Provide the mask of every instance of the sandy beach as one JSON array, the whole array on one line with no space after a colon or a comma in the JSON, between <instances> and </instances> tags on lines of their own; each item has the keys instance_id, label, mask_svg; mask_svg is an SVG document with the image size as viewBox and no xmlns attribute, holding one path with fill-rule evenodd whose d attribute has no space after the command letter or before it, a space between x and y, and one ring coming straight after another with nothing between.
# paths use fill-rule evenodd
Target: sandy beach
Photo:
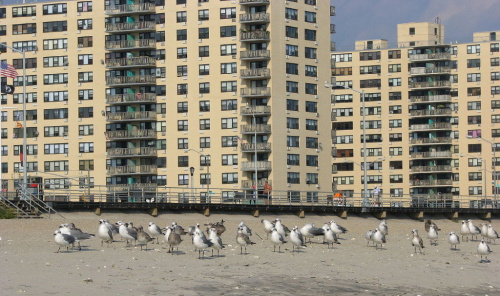
<instances>
[{"instance_id":1,"label":"sandy beach","mask_svg":"<svg viewBox=\"0 0 500 296\"><path fill-rule=\"evenodd\" d=\"M54 214L50 219L24 220L0 220L0 285L3 290L2 295L139 295L345 295L500 295L498 276L500 269L500 240L489 244L493 252L488 256L490 263L481 263L476 251L479 241L462 242L455 252L445 239L450 231L460 232L458 223L439 216L430 217L441 229L437 246L431 246L424 230L424 223L404 217L388 217L389 234L382 250L367 245L364 235L367 230L377 227L379 220L370 216L351 216L344 220L334 215L307 215L304 219L293 215L266 213L257 218L246 213L216 214L206 217L198 213L161 213L157 218L143 213L104 212L99 217L91 212L65 212L64 219ZM162 228L175 221L186 228L192 225L225 220L226 232L221 236L226 248L221 251L221 257L210 258L211 252L206 252L204 259L199 259L189 236L184 238L177 254L171 256L165 243L148 245L148 251L141 251L139 246L127 248L118 234L111 246L102 246L98 238L82 241L82 251L72 250L55 253L58 248L52 235L61 223L72 222L86 232L96 234L99 219L107 219L114 223L119 220L145 226L152 220ZM289 229L296 225L300 227L307 223L315 223L319 228L327 221L333 220L348 229L348 233L341 236L340 243L329 250L320 237L314 238L312 244L292 255L290 241L281 247L282 253L273 252L273 245L266 237L260 219L274 220L278 216ZM248 255L240 255L240 249L235 240L237 224L243 220L255 233L250 239L257 244L248 247ZM411 230L416 228L424 239L423 254L415 254L411 242ZM473 219L475 225L486 222L472 216L459 219ZM500 224L497 219L490 222L499 232Z\"/></svg>"}]
</instances>

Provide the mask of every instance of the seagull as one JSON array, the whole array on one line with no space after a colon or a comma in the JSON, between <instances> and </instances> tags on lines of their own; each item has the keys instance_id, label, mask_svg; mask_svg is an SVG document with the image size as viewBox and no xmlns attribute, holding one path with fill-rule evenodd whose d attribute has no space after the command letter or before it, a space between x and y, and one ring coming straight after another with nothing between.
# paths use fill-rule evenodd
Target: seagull
<instances>
[{"instance_id":1,"label":"seagull","mask_svg":"<svg viewBox=\"0 0 500 296\"><path fill-rule=\"evenodd\" d=\"M376 228L374 233L372 237L374 244L375 242L376 248L377 250L378 248L379 243L381 246L381 250L383 247L383 243L386 243L386 239L384 234L377 228Z\"/></svg>"},{"instance_id":2,"label":"seagull","mask_svg":"<svg viewBox=\"0 0 500 296\"><path fill-rule=\"evenodd\" d=\"M184 235L188 233L188 232L185 231L183 227L177 224L177 222L172 222L173 229L172 230L176 233L180 235Z\"/></svg>"},{"instance_id":3,"label":"seagull","mask_svg":"<svg viewBox=\"0 0 500 296\"><path fill-rule=\"evenodd\" d=\"M345 234L347 231L347 229L339 225L333 220L331 220L330 223L330 228L337 236L341 234Z\"/></svg>"},{"instance_id":4,"label":"seagull","mask_svg":"<svg viewBox=\"0 0 500 296\"><path fill-rule=\"evenodd\" d=\"M129 228L135 230L137 233L138 229L137 227L134 227L133 222L127 222L126 225L127 223L127 228Z\"/></svg>"},{"instance_id":5,"label":"seagull","mask_svg":"<svg viewBox=\"0 0 500 296\"><path fill-rule=\"evenodd\" d=\"M108 243L108 245L113 242L113 233L111 229L109 228L108 227L104 221L103 219L99 220L99 227L97 232L97 236L101 239L101 245L102 247L104 242Z\"/></svg>"},{"instance_id":6,"label":"seagull","mask_svg":"<svg viewBox=\"0 0 500 296\"><path fill-rule=\"evenodd\" d=\"M61 246L65 246L67 250L68 252L70 243L72 246L75 242L79 242L73 236L66 234L62 234L60 230L59 229L54 232L54 239L55 241L59 246L57 253L61 252L60 251Z\"/></svg>"},{"instance_id":7,"label":"seagull","mask_svg":"<svg viewBox=\"0 0 500 296\"><path fill-rule=\"evenodd\" d=\"M460 240L458 236L458 235L454 234L456 233L452 231L452 232L449 233L448 238L448 242L449 242L451 246L455 246L454 250L457 250L456 246L459 244L460 244Z\"/></svg>"},{"instance_id":8,"label":"seagull","mask_svg":"<svg viewBox=\"0 0 500 296\"><path fill-rule=\"evenodd\" d=\"M146 252L147 250L147 243L154 240L149 234L145 232L142 226L139 226L138 229L137 236L137 240L141 245L141 252L142 250L142 245L145 244L146 248Z\"/></svg>"},{"instance_id":9,"label":"seagull","mask_svg":"<svg viewBox=\"0 0 500 296\"><path fill-rule=\"evenodd\" d=\"M156 238L157 242L157 245L159 242L159 237L162 233L162 229L153 222L149 222L148 229L148 231L151 237Z\"/></svg>"},{"instance_id":10,"label":"seagull","mask_svg":"<svg viewBox=\"0 0 500 296\"><path fill-rule=\"evenodd\" d=\"M130 241L136 241L137 239L137 233L134 229L126 227L128 226L127 223L124 223L120 221L119 232L121 237L126 240L126 247L130 246Z\"/></svg>"},{"instance_id":11,"label":"seagull","mask_svg":"<svg viewBox=\"0 0 500 296\"><path fill-rule=\"evenodd\" d=\"M219 257L219 253L220 249L223 249L224 247L220 236L219 236L217 228L213 227L209 229L209 239L212 243L212 258L213 256L213 250L216 249L217 251L217 257Z\"/></svg>"},{"instance_id":12,"label":"seagull","mask_svg":"<svg viewBox=\"0 0 500 296\"><path fill-rule=\"evenodd\" d=\"M412 230L413 237L412 242L412 247L413 245L415 249L415 253L417 252L417 248L418 248L420 253L422 253L421 250L423 247L424 249L423 240L418 234L418 231L415 229Z\"/></svg>"},{"instance_id":13,"label":"seagull","mask_svg":"<svg viewBox=\"0 0 500 296\"><path fill-rule=\"evenodd\" d=\"M460 233L462 237L462 241L466 241L464 239L464 235L466 238L468 242L468 235L470 235L470 231L466 221L464 220L462 220L459 233Z\"/></svg>"},{"instance_id":14,"label":"seagull","mask_svg":"<svg viewBox=\"0 0 500 296\"><path fill-rule=\"evenodd\" d=\"M202 231L198 231L198 229L194 232L193 237L193 243L195 247L196 251L197 249L199 254L199 259L201 259L201 253L203 253L203 257L204 257L204 253L206 248L209 248L213 246L212 242L206 238Z\"/></svg>"},{"instance_id":15,"label":"seagull","mask_svg":"<svg viewBox=\"0 0 500 296\"><path fill-rule=\"evenodd\" d=\"M477 227L473 225L473 223L471 219L467 220L469 231L471 235L471 240L474 240L474 236L475 236L477 241L477 235L481 234L481 230Z\"/></svg>"},{"instance_id":16,"label":"seagull","mask_svg":"<svg viewBox=\"0 0 500 296\"><path fill-rule=\"evenodd\" d=\"M262 219L261 222L264 226L264 230L266 233L266 237L268 240L268 236L271 232L271 231L274 227L275 226L274 223L265 219Z\"/></svg>"},{"instance_id":17,"label":"seagull","mask_svg":"<svg viewBox=\"0 0 500 296\"><path fill-rule=\"evenodd\" d=\"M481 241L478 246L477 251L477 252L481 257L480 263L484 262L482 257L485 256L486 260L486 262L490 262L487 257L488 254L492 252L490 248L485 242L486 241L482 240Z\"/></svg>"},{"instance_id":18,"label":"seagull","mask_svg":"<svg viewBox=\"0 0 500 296\"><path fill-rule=\"evenodd\" d=\"M72 223L64 223L66 224L61 224L59 228L62 234L66 234L71 236L75 238L78 242L78 246L81 250L80 244L80 240L86 240L94 237L94 235L92 234L86 233L81 230L81 229L74 227L76 226Z\"/></svg>"},{"instance_id":19,"label":"seagull","mask_svg":"<svg viewBox=\"0 0 500 296\"><path fill-rule=\"evenodd\" d=\"M367 240L367 246L368 246L370 241L374 242L373 241L373 236L375 232L376 231L370 230L368 230L365 235L365 239Z\"/></svg>"},{"instance_id":20,"label":"seagull","mask_svg":"<svg viewBox=\"0 0 500 296\"><path fill-rule=\"evenodd\" d=\"M332 245L332 249L334 243L336 244L340 244L337 239L337 237L335 233L329 227L325 229L324 235L324 239L328 246L328 250L330 247L330 242Z\"/></svg>"},{"instance_id":21,"label":"seagull","mask_svg":"<svg viewBox=\"0 0 500 296\"><path fill-rule=\"evenodd\" d=\"M301 247L305 247L306 246L302 234L299 230L297 226L294 226L291 232L290 233L289 238L292 243L292 253L294 253L294 249L296 245L297 248Z\"/></svg>"},{"instance_id":22,"label":"seagull","mask_svg":"<svg viewBox=\"0 0 500 296\"><path fill-rule=\"evenodd\" d=\"M271 241L274 245L273 253L275 250L276 245L278 245L279 249L278 253L282 252L280 250L281 243L282 244L286 243L283 236L280 234L278 232L276 228L273 228L271 234Z\"/></svg>"},{"instance_id":23,"label":"seagull","mask_svg":"<svg viewBox=\"0 0 500 296\"><path fill-rule=\"evenodd\" d=\"M119 234L119 230L117 226L108 222L110 221L106 219L103 219L103 221L106 226L107 227L111 230L113 235L115 235Z\"/></svg>"},{"instance_id":24,"label":"seagull","mask_svg":"<svg viewBox=\"0 0 500 296\"><path fill-rule=\"evenodd\" d=\"M309 242L311 242L311 238L314 238L315 236L324 235L324 229L315 227L315 224L311 223L307 224L305 224L300 230L300 232L304 238L309 238Z\"/></svg>"},{"instance_id":25,"label":"seagull","mask_svg":"<svg viewBox=\"0 0 500 296\"><path fill-rule=\"evenodd\" d=\"M236 238L236 242L240 245L240 254L243 254L242 249L243 251L243 247L245 247L245 254L247 254L246 246L256 244L250 240L248 236L249 235L244 234L242 229L240 228L239 227Z\"/></svg>"},{"instance_id":26,"label":"seagull","mask_svg":"<svg viewBox=\"0 0 500 296\"><path fill-rule=\"evenodd\" d=\"M387 224L386 219L384 219L380 221L378 228L381 233L385 236L388 235L388 228Z\"/></svg>"},{"instance_id":27,"label":"seagull","mask_svg":"<svg viewBox=\"0 0 500 296\"><path fill-rule=\"evenodd\" d=\"M173 256L173 248L176 247L178 252L178 247L182 241L181 236L181 235L175 231L175 229L180 226L174 225L176 226L172 225L173 226L168 227L167 231L165 235L167 243L169 246L169 253L170 251Z\"/></svg>"},{"instance_id":28,"label":"seagull","mask_svg":"<svg viewBox=\"0 0 500 296\"><path fill-rule=\"evenodd\" d=\"M428 233L430 229L430 226L433 225L434 225L436 231L442 230L436 225L437 224L433 222L429 219L426 219L425 222L425 231Z\"/></svg>"},{"instance_id":29,"label":"seagull","mask_svg":"<svg viewBox=\"0 0 500 296\"><path fill-rule=\"evenodd\" d=\"M483 238L484 239L486 238L487 240L488 224L484 223L482 223L480 224L481 228L481 235Z\"/></svg>"},{"instance_id":30,"label":"seagull","mask_svg":"<svg viewBox=\"0 0 500 296\"><path fill-rule=\"evenodd\" d=\"M210 223L204 225L209 227L207 227L207 232L208 234L211 228L215 228L218 236L222 235L222 233L224 233L226 229L227 228L223 225L225 221L223 220L220 221L222 222Z\"/></svg>"},{"instance_id":31,"label":"seagull","mask_svg":"<svg viewBox=\"0 0 500 296\"><path fill-rule=\"evenodd\" d=\"M494 230L491 224L489 224L488 227L487 236L489 239L493 239L493 243L495 244L495 240L500 238L497 232L497 231Z\"/></svg>"},{"instance_id":32,"label":"seagull","mask_svg":"<svg viewBox=\"0 0 500 296\"><path fill-rule=\"evenodd\" d=\"M243 231L243 233L248 235L249 237L252 236L252 232L250 228L243 223L245 222L240 222L238 226L239 227L241 227Z\"/></svg>"},{"instance_id":33,"label":"seagull","mask_svg":"<svg viewBox=\"0 0 500 296\"><path fill-rule=\"evenodd\" d=\"M276 218L275 223L275 227L279 234L280 234L284 237L288 236L287 235L290 231L286 226L281 223L281 219L280 218Z\"/></svg>"},{"instance_id":34,"label":"seagull","mask_svg":"<svg viewBox=\"0 0 500 296\"><path fill-rule=\"evenodd\" d=\"M430 225L428 233L428 237L430 240L431 246L434 242L434 245L437 245L438 237L438 233L436 229L435 225Z\"/></svg>"}]
</instances>

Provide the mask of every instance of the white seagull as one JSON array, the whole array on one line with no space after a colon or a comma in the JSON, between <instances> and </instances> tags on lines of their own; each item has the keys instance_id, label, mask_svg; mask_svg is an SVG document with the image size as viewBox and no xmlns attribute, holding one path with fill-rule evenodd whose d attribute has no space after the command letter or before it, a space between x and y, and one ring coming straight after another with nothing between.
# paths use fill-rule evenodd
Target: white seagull
<instances>
[{"instance_id":1,"label":"white seagull","mask_svg":"<svg viewBox=\"0 0 500 296\"><path fill-rule=\"evenodd\" d=\"M333 232L331 228L326 228L325 232L324 233L324 239L327 244L329 250L330 246L330 242L331 244L333 249L333 244L340 244L337 239L337 237L335 233Z\"/></svg>"},{"instance_id":2,"label":"white seagull","mask_svg":"<svg viewBox=\"0 0 500 296\"><path fill-rule=\"evenodd\" d=\"M347 229L339 225L333 220L331 220L330 223L330 228L338 237L341 234L345 234L347 231Z\"/></svg>"},{"instance_id":3,"label":"white seagull","mask_svg":"<svg viewBox=\"0 0 500 296\"><path fill-rule=\"evenodd\" d=\"M249 237L252 236L252 232L250 228L246 225L245 226L244 222L240 222L238 226L239 227L241 227L244 234L247 234Z\"/></svg>"},{"instance_id":4,"label":"white seagull","mask_svg":"<svg viewBox=\"0 0 500 296\"><path fill-rule=\"evenodd\" d=\"M268 236L271 232L275 225L274 224L274 223L268 220L264 219L262 219L261 222L263 224L265 233L266 233L266 237L268 240Z\"/></svg>"},{"instance_id":5,"label":"white seagull","mask_svg":"<svg viewBox=\"0 0 500 296\"><path fill-rule=\"evenodd\" d=\"M412 241L412 247L413 245L415 249L415 253L417 252L417 248L418 248L420 253L422 253L421 249L424 248L423 241L423 239L418 235L418 231L415 229L413 229L412 232L413 236Z\"/></svg>"},{"instance_id":6,"label":"white seagull","mask_svg":"<svg viewBox=\"0 0 500 296\"><path fill-rule=\"evenodd\" d=\"M488 224L484 223L482 223L480 224L481 228L481 236L484 238L482 239L487 239Z\"/></svg>"},{"instance_id":7,"label":"white seagull","mask_svg":"<svg viewBox=\"0 0 500 296\"><path fill-rule=\"evenodd\" d=\"M121 237L126 240L126 247L130 246L132 240L133 241L135 242L137 239L137 232L133 229L128 227L127 223L124 223L120 221L119 232Z\"/></svg>"},{"instance_id":8,"label":"white seagull","mask_svg":"<svg viewBox=\"0 0 500 296\"><path fill-rule=\"evenodd\" d=\"M205 249L209 248L213 246L213 243L205 237L202 231L195 231L193 237L193 243L195 247L196 251L197 249L199 254L198 260L202 258L201 253L203 253L203 258L204 256Z\"/></svg>"},{"instance_id":9,"label":"white seagull","mask_svg":"<svg viewBox=\"0 0 500 296\"><path fill-rule=\"evenodd\" d=\"M271 239L270 239L274 246L273 252L275 252L275 248L277 244L279 248L279 249L278 253L282 252L280 250L281 243L282 244L286 243L283 236L277 232L276 228L273 228L272 232L271 233Z\"/></svg>"},{"instance_id":10,"label":"white seagull","mask_svg":"<svg viewBox=\"0 0 500 296\"><path fill-rule=\"evenodd\" d=\"M457 250L456 246L459 244L460 244L460 240L458 236L458 235L454 234L456 233L452 231L452 232L449 233L448 238L448 242L449 242L451 246L455 246L454 249L455 250ZM451 249L453 249L452 247Z\"/></svg>"},{"instance_id":11,"label":"white seagull","mask_svg":"<svg viewBox=\"0 0 500 296\"><path fill-rule=\"evenodd\" d=\"M483 255L485 256L486 262L490 262L487 257L488 254L492 252L490 248L485 242L486 241L482 240L481 241L478 246L477 251L477 252L481 257L480 263L484 262L483 259Z\"/></svg>"},{"instance_id":12,"label":"white seagull","mask_svg":"<svg viewBox=\"0 0 500 296\"><path fill-rule=\"evenodd\" d=\"M209 229L209 239L212 243L212 258L213 256L213 250L216 249L217 251L217 257L221 256L219 254L220 250L224 248L221 237L218 234L219 231L214 227L213 227Z\"/></svg>"},{"instance_id":13,"label":"white seagull","mask_svg":"<svg viewBox=\"0 0 500 296\"><path fill-rule=\"evenodd\" d=\"M142 245L146 245L145 246L147 252L147 243L154 240L147 232L145 232L142 226L140 226L138 227L137 236L137 241L141 246L141 252L142 250Z\"/></svg>"},{"instance_id":14,"label":"white seagull","mask_svg":"<svg viewBox=\"0 0 500 296\"><path fill-rule=\"evenodd\" d=\"M466 241L464 239L464 235L468 242L468 236L470 235L470 231L467 222L468 221L462 220L459 233L462 237L462 241Z\"/></svg>"},{"instance_id":15,"label":"white seagull","mask_svg":"<svg viewBox=\"0 0 500 296\"><path fill-rule=\"evenodd\" d=\"M493 243L495 244L495 240L500 238L497 232L497 231L494 230L491 224L490 225L489 223L487 232L487 236L489 239L493 239Z\"/></svg>"},{"instance_id":16,"label":"white seagull","mask_svg":"<svg viewBox=\"0 0 500 296\"><path fill-rule=\"evenodd\" d=\"M87 233L83 232L81 229L74 227L76 226L72 223L63 223L65 224L61 224L59 228L62 234L66 234L71 236L73 237L77 240L78 246L81 250L80 244L80 240L86 240L94 237L94 235L92 234Z\"/></svg>"},{"instance_id":17,"label":"white seagull","mask_svg":"<svg viewBox=\"0 0 500 296\"><path fill-rule=\"evenodd\" d=\"M281 223L281 219L280 218L276 218L275 223L275 227L278 233L280 234L284 237L288 236L287 235L290 231L286 226Z\"/></svg>"},{"instance_id":18,"label":"white seagull","mask_svg":"<svg viewBox=\"0 0 500 296\"><path fill-rule=\"evenodd\" d=\"M156 238L157 242L158 244L159 242L159 236L162 235L162 231L160 227L153 222L149 222L148 229L148 231L151 237Z\"/></svg>"},{"instance_id":19,"label":"white seagull","mask_svg":"<svg viewBox=\"0 0 500 296\"><path fill-rule=\"evenodd\" d=\"M378 245L380 244L381 245L381 249L383 248L383 244L386 243L386 239L384 234L377 228L376 227L375 232L372 237L373 237L373 240L376 246L376 249L378 249Z\"/></svg>"},{"instance_id":20,"label":"white seagull","mask_svg":"<svg viewBox=\"0 0 500 296\"><path fill-rule=\"evenodd\" d=\"M481 234L481 230L473 224L472 220L470 219L466 221L468 222L467 223L471 237L471 240L474 240L474 236L476 237L476 241L479 234Z\"/></svg>"},{"instance_id":21,"label":"white seagull","mask_svg":"<svg viewBox=\"0 0 500 296\"><path fill-rule=\"evenodd\" d=\"M245 254L248 254L246 248L247 245L251 245L256 244L250 240L248 236L249 235L244 234L242 229L240 228L239 227L236 238L236 242L240 245L240 254L244 254L243 253L242 251L244 246L245 250Z\"/></svg>"},{"instance_id":22,"label":"white seagull","mask_svg":"<svg viewBox=\"0 0 500 296\"><path fill-rule=\"evenodd\" d=\"M365 238L367 241L367 246L368 246L370 241L374 242L373 241L373 236L375 232L372 230L368 230L365 234Z\"/></svg>"},{"instance_id":23,"label":"white seagull","mask_svg":"<svg viewBox=\"0 0 500 296\"><path fill-rule=\"evenodd\" d=\"M292 243L292 253L294 253L294 251L295 247L299 248L300 247L304 247L306 246L302 234L299 230L297 226L294 226L292 230L289 235L289 238Z\"/></svg>"},{"instance_id":24,"label":"white seagull","mask_svg":"<svg viewBox=\"0 0 500 296\"><path fill-rule=\"evenodd\" d=\"M69 250L69 245L73 245L75 242L79 242L73 236L66 234L62 234L60 230L56 230L54 233L54 239L55 241L59 246L57 253L61 252L60 251L61 246L65 246L68 252Z\"/></svg>"},{"instance_id":25,"label":"white seagull","mask_svg":"<svg viewBox=\"0 0 500 296\"><path fill-rule=\"evenodd\" d=\"M388 235L388 227L386 219L384 219L380 221L378 228L380 233L381 233L385 236Z\"/></svg>"},{"instance_id":26,"label":"white seagull","mask_svg":"<svg viewBox=\"0 0 500 296\"><path fill-rule=\"evenodd\" d=\"M176 232L178 225L173 225L168 227L167 226L167 231L165 235L165 239L167 243L169 246L169 251L173 256L174 252L173 250L175 246L176 247L178 252L178 247L182 241L181 236L180 234Z\"/></svg>"},{"instance_id":27,"label":"white seagull","mask_svg":"<svg viewBox=\"0 0 500 296\"><path fill-rule=\"evenodd\" d=\"M438 233L436 229L435 225L431 225L430 224L428 233L428 237L430 240L430 244L433 245L437 245L438 237Z\"/></svg>"},{"instance_id":28,"label":"white seagull","mask_svg":"<svg viewBox=\"0 0 500 296\"><path fill-rule=\"evenodd\" d=\"M104 242L108 243L108 245L113 242L113 233L111 229L106 225L106 221L105 223L102 219L98 221L100 222L99 227L97 232L97 236L101 239L101 245L102 247Z\"/></svg>"},{"instance_id":29,"label":"white seagull","mask_svg":"<svg viewBox=\"0 0 500 296\"><path fill-rule=\"evenodd\" d=\"M313 238L316 236L324 235L324 229L315 227L315 224L313 223L308 223L310 224L305 224L300 230L300 232L304 238L309 238L309 242L311 242L311 238Z\"/></svg>"},{"instance_id":30,"label":"white seagull","mask_svg":"<svg viewBox=\"0 0 500 296\"><path fill-rule=\"evenodd\" d=\"M119 230L117 226L117 225L112 224L106 219L101 220L103 221L106 226L107 227L112 231L113 235L115 235L119 234Z\"/></svg>"}]
</instances>

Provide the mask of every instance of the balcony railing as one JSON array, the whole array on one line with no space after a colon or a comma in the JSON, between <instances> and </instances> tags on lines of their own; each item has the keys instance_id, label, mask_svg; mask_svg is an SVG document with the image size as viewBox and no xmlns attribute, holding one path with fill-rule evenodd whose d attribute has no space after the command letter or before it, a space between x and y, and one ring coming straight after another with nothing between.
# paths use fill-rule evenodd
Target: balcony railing
<instances>
[{"instance_id":1,"label":"balcony railing","mask_svg":"<svg viewBox=\"0 0 500 296\"><path fill-rule=\"evenodd\" d=\"M271 112L271 107L269 106L250 106L246 107L241 107L240 110L240 114L243 115L261 115L270 114Z\"/></svg>"},{"instance_id":2,"label":"balcony railing","mask_svg":"<svg viewBox=\"0 0 500 296\"><path fill-rule=\"evenodd\" d=\"M266 68L259 68L255 69L244 69L240 70L240 76L243 78L259 78L257 79L265 78L269 78L270 76L270 69Z\"/></svg>"},{"instance_id":3,"label":"balcony railing","mask_svg":"<svg viewBox=\"0 0 500 296\"><path fill-rule=\"evenodd\" d=\"M240 147L242 152L254 152L256 149L258 152L267 151L271 151L271 143L257 143L257 146L254 145L256 144L250 143L242 143Z\"/></svg>"},{"instance_id":4,"label":"balcony railing","mask_svg":"<svg viewBox=\"0 0 500 296\"><path fill-rule=\"evenodd\" d=\"M242 162L241 167L242 170L245 171L251 171L256 169L259 170L271 170L272 166L270 161L258 161L256 162L252 161L248 161L246 162Z\"/></svg>"},{"instance_id":5,"label":"balcony railing","mask_svg":"<svg viewBox=\"0 0 500 296\"><path fill-rule=\"evenodd\" d=\"M409 59L412 61L427 60L446 59L450 59L452 54L443 52L444 53L440 53L420 54L414 54L409 56Z\"/></svg>"},{"instance_id":6,"label":"balcony railing","mask_svg":"<svg viewBox=\"0 0 500 296\"><path fill-rule=\"evenodd\" d=\"M144 39L140 40L130 40L110 41L106 41L105 46L106 50L124 50L128 49L145 48L156 48L156 40L154 39Z\"/></svg>"},{"instance_id":7,"label":"balcony railing","mask_svg":"<svg viewBox=\"0 0 500 296\"><path fill-rule=\"evenodd\" d=\"M452 152L450 151L431 151L429 152L420 152L412 153L411 152L410 157L415 159L418 158L448 158L452 157Z\"/></svg>"},{"instance_id":8,"label":"balcony railing","mask_svg":"<svg viewBox=\"0 0 500 296\"><path fill-rule=\"evenodd\" d=\"M107 190L110 192L118 192L143 191L157 191L158 187L159 186L155 183L135 183L131 184L122 184L106 185Z\"/></svg>"},{"instance_id":9,"label":"balcony railing","mask_svg":"<svg viewBox=\"0 0 500 296\"><path fill-rule=\"evenodd\" d=\"M155 147L141 147L139 148L111 148L107 150L107 156L110 157L121 157L140 156L156 156L157 154L157 148Z\"/></svg>"},{"instance_id":10,"label":"balcony railing","mask_svg":"<svg viewBox=\"0 0 500 296\"><path fill-rule=\"evenodd\" d=\"M150 129L139 129L137 130L123 130L109 131L105 132L105 135L107 139L111 140L118 139L139 138L156 138L157 134L156 130Z\"/></svg>"},{"instance_id":11,"label":"balcony railing","mask_svg":"<svg viewBox=\"0 0 500 296\"><path fill-rule=\"evenodd\" d=\"M108 32L116 32L137 31L145 31L154 30L156 29L156 25L154 21L144 21L140 22L136 22L116 23L111 23L105 24L105 31Z\"/></svg>"},{"instance_id":12,"label":"balcony railing","mask_svg":"<svg viewBox=\"0 0 500 296\"><path fill-rule=\"evenodd\" d=\"M433 116L446 115L450 115L452 112L452 110L448 108L445 108L441 109L436 109L432 110L430 109L418 110L414 110L410 111L410 116Z\"/></svg>"},{"instance_id":13,"label":"balcony railing","mask_svg":"<svg viewBox=\"0 0 500 296\"><path fill-rule=\"evenodd\" d=\"M246 5L263 4L269 4L270 2L270 0L239 0L239 4L242 5Z\"/></svg>"},{"instance_id":14,"label":"balcony railing","mask_svg":"<svg viewBox=\"0 0 500 296\"><path fill-rule=\"evenodd\" d=\"M421 144L443 144L452 143L452 138L450 137L438 137L434 138L415 138L410 140L410 144L416 145Z\"/></svg>"},{"instance_id":15,"label":"balcony railing","mask_svg":"<svg viewBox=\"0 0 500 296\"><path fill-rule=\"evenodd\" d=\"M157 172L157 166L155 165L141 165L137 166L111 166L107 168L108 174L112 175L129 174L156 174Z\"/></svg>"},{"instance_id":16,"label":"balcony railing","mask_svg":"<svg viewBox=\"0 0 500 296\"><path fill-rule=\"evenodd\" d=\"M239 22L242 23L256 23L269 22L270 18L270 14L268 13L260 12L258 13L254 13L240 14L239 18Z\"/></svg>"},{"instance_id":17,"label":"balcony railing","mask_svg":"<svg viewBox=\"0 0 500 296\"><path fill-rule=\"evenodd\" d=\"M133 67L142 66L140 67L149 66L156 66L156 59L152 57L132 57L134 58L113 59L109 59L105 61L105 63L106 67L110 68L127 67Z\"/></svg>"},{"instance_id":18,"label":"balcony railing","mask_svg":"<svg viewBox=\"0 0 500 296\"><path fill-rule=\"evenodd\" d=\"M119 85L140 84L156 84L156 76L152 75L139 75L135 76L130 76L110 77L106 77L106 85L110 86L115 85Z\"/></svg>"},{"instance_id":19,"label":"balcony railing","mask_svg":"<svg viewBox=\"0 0 500 296\"><path fill-rule=\"evenodd\" d=\"M243 180L241 185L243 189L251 189L253 186L255 182L252 180ZM270 186L271 184L272 186L272 181L265 179L261 179L257 181L257 188L262 188L264 187L266 180Z\"/></svg>"},{"instance_id":20,"label":"balcony railing","mask_svg":"<svg viewBox=\"0 0 500 296\"><path fill-rule=\"evenodd\" d=\"M244 133L256 133L254 132L261 133L270 133L271 131L271 125L263 124L250 124L248 125L241 125L241 132Z\"/></svg>"},{"instance_id":21,"label":"balcony railing","mask_svg":"<svg viewBox=\"0 0 500 296\"><path fill-rule=\"evenodd\" d=\"M450 129L452 128L452 124L450 123L436 123L432 124L424 124L410 125L410 130L426 130L445 129Z\"/></svg>"},{"instance_id":22,"label":"balcony railing","mask_svg":"<svg viewBox=\"0 0 500 296\"><path fill-rule=\"evenodd\" d=\"M110 95L106 95L106 103L109 104L132 103L139 103L152 102L152 103L156 102L156 94L154 93L137 93L135 94L122 94Z\"/></svg>"},{"instance_id":23,"label":"balcony railing","mask_svg":"<svg viewBox=\"0 0 500 296\"><path fill-rule=\"evenodd\" d=\"M144 13L151 12L149 13L154 13L155 11L155 7L154 3L141 3L139 4L131 4L117 5L109 6L105 7L105 14L110 15L125 14Z\"/></svg>"},{"instance_id":24,"label":"balcony railing","mask_svg":"<svg viewBox=\"0 0 500 296\"><path fill-rule=\"evenodd\" d=\"M451 95L433 95L429 96L411 96L410 99L410 103L430 102L450 102L451 100Z\"/></svg>"},{"instance_id":25,"label":"balcony railing","mask_svg":"<svg viewBox=\"0 0 500 296\"><path fill-rule=\"evenodd\" d=\"M138 112L123 112L107 113L105 118L109 121L120 121L127 120L125 121L138 120L156 120L157 113L153 111L142 111Z\"/></svg>"},{"instance_id":26,"label":"balcony railing","mask_svg":"<svg viewBox=\"0 0 500 296\"><path fill-rule=\"evenodd\" d=\"M446 73L451 73L451 67L435 67L433 68L421 67L410 68L410 74L413 75L433 74Z\"/></svg>"},{"instance_id":27,"label":"balcony railing","mask_svg":"<svg viewBox=\"0 0 500 296\"><path fill-rule=\"evenodd\" d=\"M452 166L450 165L439 165L435 166L414 166L410 168L410 170L412 173L419 172L431 172L446 171L450 171L452 170Z\"/></svg>"},{"instance_id":28,"label":"balcony railing","mask_svg":"<svg viewBox=\"0 0 500 296\"><path fill-rule=\"evenodd\" d=\"M424 82L409 82L409 88L422 88L441 87L451 87L451 81L426 81Z\"/></svg>"},{"instance_id":29,"label":"balcony railing","mask_svg":"<svg viewBox=\"0 0 500 296\"><path fill-rule=\"evenodd\" d=\"M271 89L267 87L251 87L249 88L241 88L240 91L240 95L243 97L253 97L266 96L270 96L271 94Z\"/></svg>"},{"instance_id":30,"label":"balcony railing","mask_svg":"<svg viewBox=\"0 0 500 296\"><path fill-rule=\"evenodd\" d=\"M410 186L436 186L451 185L453 184L453 180L451 179L439 179L435 180L410 180Z\"/></svg>"},{"instance_id":31,"label":"balcony railing","mask_svg":"<svg viewBox=\"0 0 500 296\"><path fill-rule=\"evenodd\" d=\"M245 60L256 59L254 60L263 59L269 59L270 57L270 51L268 50L249 50L247 51L240 51L240 59Z\"/></svg>"},{"instance_id":32,"label":"balcony railing","mask_svg":"<svg viewBox=\"0 0 500 296\"><path fill-rule=\"evenodd\" d=\"M252 41L269 40L270 38L270 33L269 31L257 30L256 31L242 32L241 32L240 36L240 40L243 41Z\"/></svg>"}]
</instances>

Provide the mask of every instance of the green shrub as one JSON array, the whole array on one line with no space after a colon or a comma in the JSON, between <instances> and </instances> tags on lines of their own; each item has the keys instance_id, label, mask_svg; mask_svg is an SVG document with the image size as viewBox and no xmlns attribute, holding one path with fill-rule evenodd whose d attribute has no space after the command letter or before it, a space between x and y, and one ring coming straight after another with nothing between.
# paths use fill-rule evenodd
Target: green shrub
<instances>
[{"instance_id":1,"label":"green shrub","mask_svg":"<svg viewBox=\"0 0 500 296\"><path fill-rule=\"evenodd\" d=\"M17 218L17 216L14 209L6 207L5 205L0 205L0 219L13 219Z\"/></svg>"}]
</instances>

